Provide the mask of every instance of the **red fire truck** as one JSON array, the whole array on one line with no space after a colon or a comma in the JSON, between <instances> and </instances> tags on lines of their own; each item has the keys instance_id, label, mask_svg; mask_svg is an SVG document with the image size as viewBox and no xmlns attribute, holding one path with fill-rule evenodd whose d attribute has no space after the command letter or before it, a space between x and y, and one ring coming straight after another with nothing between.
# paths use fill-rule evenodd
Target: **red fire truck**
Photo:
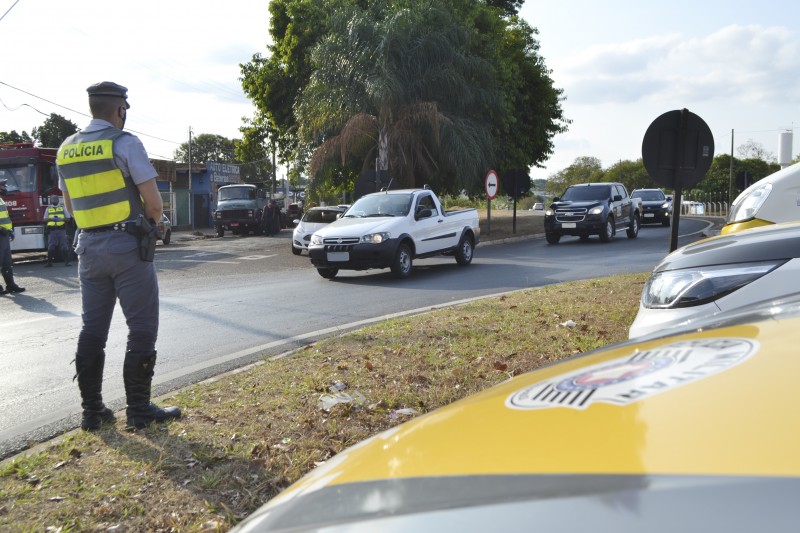
<instances>
[{"instance_id":1,"label":"red fire truck","mask_svg":"<svg viewBox=\"0 0 800 533\"><path fill-rule=\"evenodd\" d=\"M17 252L42 251L47 249L44 218L52 194L61 196L56 169L56 148L34 147L32 143L19 143L17 144L0 144L0 179L6 179L7 192L2 196L13 224L15 237L11 244L12 251Z\"/></svg>"}]
</instances>

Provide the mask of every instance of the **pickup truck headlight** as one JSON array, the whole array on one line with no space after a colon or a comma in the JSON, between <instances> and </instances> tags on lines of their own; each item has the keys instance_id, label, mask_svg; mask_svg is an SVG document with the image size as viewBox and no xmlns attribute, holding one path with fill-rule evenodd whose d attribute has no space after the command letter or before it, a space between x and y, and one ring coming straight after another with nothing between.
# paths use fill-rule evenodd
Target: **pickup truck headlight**
<instances>
[{"instance_id":1,"label":"pickup truck headlight","mask_svg":"<svg viewBox=\"0 0 800 533\"><path fill-rule=\"evenodd\" d=\"M661 205L662 210L663 209L668 209L670 206L669 202L666 202Z\"/></svg>"},{"instance_id":2,"label":"pickup truck headlight","mask_svg":"<svg viewBox=\"0 0 800 533\"><path fill-rule=\"evenodd\" d=\"M597 215L602 214L603 210L603 206L597 206L595 207L590 209L588 212L589 215Z\"/></svg>"},{"instance_id":3,"label":"pickup truck headlight","mask_svg":"<svg viewBox=\"0 0 800 533\"><path fill-rule=\"evenodd\" d=\"M547 208L545 211L545 215L548 216L553 216L554 214L554 210L551 208Z\"/></svg>"},{"instance_id":4,"label":"pickup truck headlight","mask_svg":"<svg viewBox=\"0 0 800 533\"><path fill-rule=\"evenodd\" d=\"M661 272L652 275L645 285L641 299L642 305L646 308L657 309L691 307L708 303L737 290L761 277L784 264L785 260L722 265Z\"/></svg>"},{"instance_id":5,"label":"pickup truck headlight","mask_svg":"<svg viewBox=\"0 0 800 533\"><path fill-rule=\"evenodd\" d=\"M380 244L389 240L390 236L389 232L379 232L381 233L376 233L364 235L360 238L360 243L371 244Z\"/></svg>"},{"instance_id":6,"label":"pickup truck headlight","mask_svg":"<svg viewBox=\"0 0 800 533\"><path fill-rule=\"evenodd\" d=\"M754 218L760 208L766 200L771 192L772 188L772 183L767 183L755 188L745 196L738 197L734 202L728 220L729 223L740 222Z\"/></svg>"},{"instance_id":7,"label":"pickup truck headlight","mask_svg":"<svg viewBox=\"0 0 800 533\"><path fill-rule=\"evenodd\" d=\"M323 238L320 236L316 234L312 234L310 241L311 246L312 245L322 245L323 243Z\"/></svg>"}]
</instances>

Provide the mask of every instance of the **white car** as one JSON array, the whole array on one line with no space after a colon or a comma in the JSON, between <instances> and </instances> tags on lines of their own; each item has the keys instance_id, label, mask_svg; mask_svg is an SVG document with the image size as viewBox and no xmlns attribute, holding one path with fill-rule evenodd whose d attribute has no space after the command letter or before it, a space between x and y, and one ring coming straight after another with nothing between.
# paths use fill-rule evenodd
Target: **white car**
<instances>
[{"instance_id":1,"label":"white car","mask_svg":"<svg viewBox=\"0 0 800 533\"><path fill-rule=\"evenodd\" d=\"M668 329L698 318L746 306L754 302L782 297L798 290L797 281L800 277L800 223L783 223L751 229L698 241L672 252L655 267L642 292L639 311L629 331L629 339Z\"/></svg>"},{"instance_id":2,"label":"white car","mask_svg":"<svg viewBox=\"0 0 800 533\"><path fill-rule=\"evenodd\" d=\"M292 253L299 256L304 250L307 251L311 236L316 231L334 221L346 211L346 206L330 206L328 207L314 207L306 211L303 215L301 219L292 221L296 225L293 231L292 242Z\"/></svg>"}]
</instances>

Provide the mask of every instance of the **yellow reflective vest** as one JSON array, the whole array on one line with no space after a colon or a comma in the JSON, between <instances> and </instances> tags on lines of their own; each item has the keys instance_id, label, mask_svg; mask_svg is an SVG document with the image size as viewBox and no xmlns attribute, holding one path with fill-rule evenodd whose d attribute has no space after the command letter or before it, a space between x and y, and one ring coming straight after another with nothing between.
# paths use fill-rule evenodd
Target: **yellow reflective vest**
<instances>
[{"instance_id":1,"label":"yellow reflective vest","mask_svg":"<svg viewBox=\"0 0 800 533\"><path fill-rule=\"evenodd\" d=\"M13 230L12 222L8 213L6 205L2 198L0 198L0 228L9 231L9 232Z\"/></svg>"},{"instance_id":2,"label":"yellow reflective vest","mask_svg":"<svg viewBox=\"0 0 800 533\"><path fill-rule=\"evenodd\" d=\"M48 219L47 226L51 228L59 228L64 226L65 222L65 210L63 206L55 206L47 208L47 217ZM61 217L57 220L54 220L50 217Z\"/></svg>"},{"instance_id":3,"label":"yellow reflective vest","mask_svg":"<svg viewBox=\"0 0 800 533\"><path fill-rule=\"evenodd\" d=\"M79 132L66 139L59 149L57 157L58 168L64 178L67 191L71 200L72 214L78 227L85 229L109 225L130 220L143 213L142 202L138 190L131 180L126 180L114 160L113 144L116 140L127 132L111 127L88 133Z\"/></svg>"}]
</instances>

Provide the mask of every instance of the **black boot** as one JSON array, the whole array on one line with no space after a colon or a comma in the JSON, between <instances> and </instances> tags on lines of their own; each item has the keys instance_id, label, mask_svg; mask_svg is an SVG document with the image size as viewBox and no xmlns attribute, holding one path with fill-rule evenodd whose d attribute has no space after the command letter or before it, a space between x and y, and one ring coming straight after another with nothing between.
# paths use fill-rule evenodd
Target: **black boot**
<instances>
[{"instance_id":1,"label":"black boot","mask_svg":"<svg viewBox=\"0 0 800 533\"><path fill-rule=\"evenodd\" d=\"M19 286L14 282L13 275L13 270L11 268L2 271L2 276L6 284L7 288L6 293L20 293L25 291L25 288Z\"/></svg>"},{"instance_id":2,"label":"black boot","mask_svg":"<svg viewBox=\"0 0 800 533\"><path fill-rule=\"evenodd\" d=\"M48 252L47 261L44 267L52 267L53 259L51 254L49 253Z\"/></svg>"},{"instance_id":3,"label":"black boot","mask_svg":"<svg viewBox=\"0 0 800 533\"><path fill-rule=\"evenodd\" d=\"M76 354L76 375L81 394L83 414L81 428L85 430L98 430L103 424L112 423L115 419L113 412L104 405L102 398L102 381L105 355L103 351L83 351L79 350Z\"/></svg>"},{"instance_id":4,"label":"black boot","mask_svg":"<svg viewBox=\"0 0 800 533\"><path fill-rule=\"evenodd\" d=\"M156 359L156 352L137 352L127 351L125 357L123 369L123 376L127 402L127 429L142 429L153 423L180 418L181 414L180 409L176 407L161 408L150 402L151 394L151 385Z\"/></svg>"}]
</instances>

